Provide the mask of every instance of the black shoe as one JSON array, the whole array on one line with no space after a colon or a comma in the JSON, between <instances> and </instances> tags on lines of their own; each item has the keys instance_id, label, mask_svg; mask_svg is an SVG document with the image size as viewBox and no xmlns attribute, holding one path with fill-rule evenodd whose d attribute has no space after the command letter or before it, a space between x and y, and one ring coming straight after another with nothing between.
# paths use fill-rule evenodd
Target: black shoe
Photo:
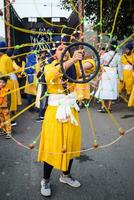
<instances>
[{"instance_id":1,"label":"black shoe","mask_svg":"<svg viewBox=\"0 0 134 200\"><path fill-rule=\"evenodd\" d=\"M40 117L36 119L36 122L41 122L45 119L42 117Z\"/></svg>"},{"instance_id":2,"label":"black shoe","mask_svg":"<svg viewBox=\"0 0 134 200\"><path fill-rule=\"evenodd\" d=\"M11 126L13 127L17 125L16 121L11 121Z\"/></svg>"},{"instance_id":3,"label":"black shoe","mask_svg":"<svg viewBox=\"0 0 134 200\"><path fill-rule=\"evenodd\" d=\"M96 110L99 112L102 113L107 113L106 109L105 108L101 108Z\"/></svg>"}]
</instances>

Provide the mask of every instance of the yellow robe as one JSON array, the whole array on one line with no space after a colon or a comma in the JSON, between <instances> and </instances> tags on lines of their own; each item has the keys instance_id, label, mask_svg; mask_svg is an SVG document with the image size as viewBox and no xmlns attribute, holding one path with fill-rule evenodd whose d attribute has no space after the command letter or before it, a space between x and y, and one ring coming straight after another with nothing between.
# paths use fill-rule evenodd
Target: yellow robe
<instances>
[{"instance_id":1,"label":"yellow robe","mask_svg":"<svg viewBox=\"0 0 134 200\"><path fill-rule=\"evenodd\" d=\"M89 100L90 98L90 84L88 83L81 83L83 84L78 83L77 85L76 83L75 91L77 96L77 100L80 101L85 100ZM94 71L95 63L93 59L87 59L83 61L82 60L82 64L84 64L89 61L91 64L92 62L92 68L88 70L85 71L88 73L92 73Z\"/></svg>"},{"instance_id":2,"label":"yellow robe","mask_svg":"<svg viewBox=\"0 0 134 200\"><path fill-rule=\"evenodd\" d=\"M17 111L17 106L20 105L21 105L21 101L20 90L18 90L19 86L18 82L17 80L13 80L9 79L7 83L7 87L8 87L10 91L15 90L17 91L12 92L11 95L11 102L10 111ZM0 72L4 75L6 76L7 75L9 76L10 73L14 73L13 63L10 57L5 54L1 56L0 57Z\"/></svg>"},{"instance_id":3,"label":"yellow robe","mask_svg":"<svg viewBox=\"0 0 134 200\"><path fill-rule=\"evenodd\" d=\"M119 93L121 93L124 88L129 96L131 93L134 82L134 78L132 74L133 72L133 68L132 70L124 69L123 70L123 81L121 82L119 82ZM127 54L122 55L121 60L121 62L123 66L128 65L130 65L129 62L133 64L131 65L134 65L134 55L133 53L130 55L126 55ZM125 56L128 58L126 60Z\"/></svg>"},{"instance_id":4,"label":"yellow robe","mask_svg":"<svg viewBox=\"0 0 134 200\"><path fill-rule=\"evenodd\" d=\"M128 104L129 107L134 106L134 83L133 85L132 92L131 93ZM133 78L134 76L134 71L133 73Z\"/></svg>"},{"instance_id":5,"label":"yellow robe","mask_svg":"<svg viewBox=\"0 0 134 200\"><path fill-rule=\"evenodd\" d=\"M74 158L80 156L81 138L81 131L78 113L74 108L71 109L72 113L76 119L79 125L78 126L74 125L69 121L69 122L62 123L57 120L56 119L57 106L52 106L48 105L48 106L45 113L45 118L42 127L41 138L39 148L38 157L38 161L44 161L58 169L64 171L68 170L69 160ZM60 66L55 66L55 61L50 64L46 66L45 67L45 76L47 85L47 89L48 93L53 94L60 94L65 92L61 83L61 77L62 75L60 71ZM68 85L70 92L74 92L75 84L71 83ZM73 152L71 153L62 153L62 151L63 147L65 147L67 152Z\"/></svg>"}]
</instances>

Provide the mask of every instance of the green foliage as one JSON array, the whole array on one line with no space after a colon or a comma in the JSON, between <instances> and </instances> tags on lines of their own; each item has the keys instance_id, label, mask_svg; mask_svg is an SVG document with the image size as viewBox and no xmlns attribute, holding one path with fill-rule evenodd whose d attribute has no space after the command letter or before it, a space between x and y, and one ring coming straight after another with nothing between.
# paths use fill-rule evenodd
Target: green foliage
<instances>
[{"instance_id":1,"label":"green foliage","mask_svg":"<svg viewBox=\"0 0 134 200\"><path fill-rule=\"evenodd\" d=\"M123 39L125 36L127 37L133 32L134 28L134 1L132 0L123 0L119 11L114 29L113 35L116 35L119 40ZM103 33L109 33L112 31L112 27L114 20L115 15L119 1L120 0L103 0L103 8L102 23ZM85 14L88 19L95 24L98 24L100 21L100 1L98 0L85 0L85 5L84 3L85 10ZM70 4L70 0L61 0L61 4L63 8L68 10L71 8ZM100 26L98 25L99 26L95 26L95 30L100 31ZM78 1L77 0L73 0L74 4Z\"/></svg>"}]
</instances>

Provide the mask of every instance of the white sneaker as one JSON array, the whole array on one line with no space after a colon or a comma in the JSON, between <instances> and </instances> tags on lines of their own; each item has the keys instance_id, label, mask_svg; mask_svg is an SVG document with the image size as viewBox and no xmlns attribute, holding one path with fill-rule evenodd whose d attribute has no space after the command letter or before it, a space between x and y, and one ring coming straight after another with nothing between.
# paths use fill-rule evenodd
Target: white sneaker
<instances>
[{"instance_id":1,"label":"white sneaker","mask_svg":"<svg viewBox=\"0 0 134 200\"><path fill-rule=\"evenodd\" d=\"M16 121L11 121L11 126L13 127L17 125Z\"/></svg>"},{"instance_id":2,"label":"white sneaker","mask_svg":"<svg viewBox=\"0 0 134 200\"><path fill-rule=\"evenodd\" d=\"M51 190L49 180L47 180L43 179L41 182L41 194L46 197L51 196Z\"/></svg>"},{"instance_id":3,"label":"white sneaker","mask_svg":"<svg viewBox=\"0 0 134 200\"><path fill-rule=\"evenodd\" d=\"M80 182L75 179L70 175L64 175L60 176L60 180L59 178L60 182L61 182L69 185L76 188L79 187L80 187L81 183L80 185Z\"/></svg>"},{"instance_id":4,"label":"white sneaker","mask_svg":"<svg viewBox=\"0 0 134 200\"><path fill-rule=\"evenodd\" d=\"M11 139L11 134L6 134L5 139Z\"/></svg>"}]
</instances>

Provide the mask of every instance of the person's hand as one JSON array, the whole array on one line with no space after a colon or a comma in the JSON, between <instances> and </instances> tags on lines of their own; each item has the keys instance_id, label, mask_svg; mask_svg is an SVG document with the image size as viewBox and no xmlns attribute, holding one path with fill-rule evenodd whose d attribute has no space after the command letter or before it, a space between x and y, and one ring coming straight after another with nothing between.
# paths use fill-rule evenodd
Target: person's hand
<instances>
[{"instance_id":1,"label":"person's hand","mask_svg":"<svg viewBox=\"0 0 134 200\"><path fill-rule=\"evenodd\" d=\"M74 53L72 59L73 57L74 62L75 62L79 61L83 59L83 56L84 50L76 50Z\"/></svg>"}]
</instances>

